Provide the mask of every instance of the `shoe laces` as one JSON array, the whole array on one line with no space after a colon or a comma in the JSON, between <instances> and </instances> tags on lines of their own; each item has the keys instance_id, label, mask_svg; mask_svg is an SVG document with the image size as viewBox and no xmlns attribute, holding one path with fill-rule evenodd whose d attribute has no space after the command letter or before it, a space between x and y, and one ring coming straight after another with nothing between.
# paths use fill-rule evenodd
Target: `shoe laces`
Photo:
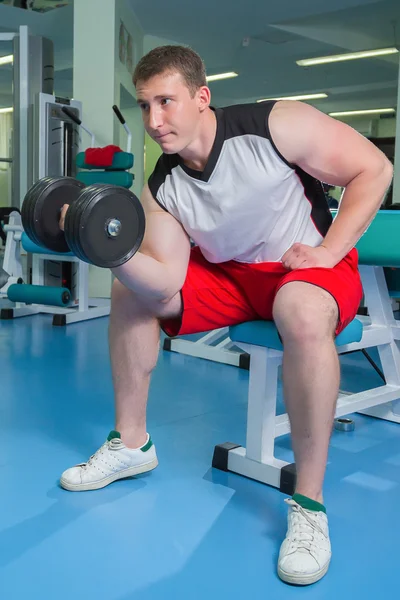
<instances>
[{"instance_id":1,"label":"shoe laces","mask_svg":"<svg viewBox=\"0 0 400 600\"><path fill-rule=\"evenodd\" d=\"M118 438L114 438L110 440L106 440L106 442L91 456L87 462L82 464L81 467L85 469L93 464L101 455L105 454L108 450L113 451L121 449L123 445L122 441Z\"/></svg>"},{"instance_id":2,"label":"shoe laces","mask_svg":"<svg viewBox=\"0 0 400 600\"><path fill-rule=\"evenodd\" d=\"M291 521L291 540L293 550L302 550L308 552L310 552L316 549L318 545L318 536L316 536L316 532L317 532L326 539L326 534L314 518L302 507L293 500L291 499L286 499L285 501L291 508L291 513L290 517Z\"/></svg>"}]
</instances>

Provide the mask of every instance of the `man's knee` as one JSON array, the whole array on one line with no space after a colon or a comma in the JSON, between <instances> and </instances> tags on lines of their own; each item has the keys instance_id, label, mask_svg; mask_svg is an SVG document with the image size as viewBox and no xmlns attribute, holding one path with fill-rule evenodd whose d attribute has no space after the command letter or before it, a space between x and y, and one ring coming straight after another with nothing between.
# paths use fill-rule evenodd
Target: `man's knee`
<instances>
[{"instance_id":1,"label":"man's knee","mask_svg":"<svg viewBox=\"0 0 400 600\"><path fill-rule=\"evenodd\" d=\"M273 317L279 332L284 342L293 341L303 344L320 342L329 338L333 340L338 319L338 309L335 299L326 290L305 282L292 282L283 286L278 292L275 299L273 310Z\"/></svg>"}]
</instances>

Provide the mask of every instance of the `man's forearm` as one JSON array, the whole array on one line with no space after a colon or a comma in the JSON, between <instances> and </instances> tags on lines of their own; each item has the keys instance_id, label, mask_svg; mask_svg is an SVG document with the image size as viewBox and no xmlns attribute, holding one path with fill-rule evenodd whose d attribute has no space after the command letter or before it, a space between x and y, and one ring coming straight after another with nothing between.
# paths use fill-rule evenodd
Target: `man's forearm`
<instances>
[{"instance_id":1,"label":"man's forearm","mask_svg":"<svg viewBox=\"0 0 400 600\"><path fill-rule=\"evenodd\" d=\"M122 284L129 289L139 295L144 296L150 299L155 299L161 301L166 301L172 298L181 288L181 284L176 273L167 265L139 251L127 262L121 266L112 269L112 271Z\"/></svg>"},{"instance_id":2,"label":"man's forearm","mask_svg":"<svg viewBox=\"0 0 400 600\"><path fill-rule=\"evenodd\" d=\"M393 169L388 162L380 173L363 172L349 183L345 190L338 213L326 236L321 245L328 249L334 258L336 264L342 260L355 245L366 230L380 207L391 181Z\"/></svg>"}]
</instances>

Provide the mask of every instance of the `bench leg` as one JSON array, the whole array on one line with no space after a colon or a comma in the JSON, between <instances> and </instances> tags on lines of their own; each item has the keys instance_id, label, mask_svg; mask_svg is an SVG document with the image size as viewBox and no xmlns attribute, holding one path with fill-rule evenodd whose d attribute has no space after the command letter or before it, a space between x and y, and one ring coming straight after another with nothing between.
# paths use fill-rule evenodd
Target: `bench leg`
<instances>
[{"instance_id":1,"label":"bench leg","mask_svg":"<svg viewBox=\"0 0 400 600\"><path fill-rule=\"evenodd\" d=\"M276 459L274 455L276 416L276 406L278 375L278 368L282 360L282 353L271 349L241 344L239 345L251 355L250 360L247 421L246 448L230 443L220 444L214 448L213 467L218 469L237 473L275 487L288 494L292 494L295 486L295 466L284 461Z\"/></svg>"},{"instance_id":2,"label":"bench leg","mask_svg":"<svg viewBox=\"0 0 400 600\"><path fill-rule=\"evenodd\" d=\"M360 266L360 273L362 278L368 310L371 318L371 324L386 327L391 333L391 339L390 343L377 345L378 350L386 383L393 386L400 387L400 351L398 337L398 324L395 320L383 268L381 267L370 267ZM398 423L400 422L400 399L395 401L366 409L359 412L366 415L391 421Z\"/></svg>"}]
</instances>

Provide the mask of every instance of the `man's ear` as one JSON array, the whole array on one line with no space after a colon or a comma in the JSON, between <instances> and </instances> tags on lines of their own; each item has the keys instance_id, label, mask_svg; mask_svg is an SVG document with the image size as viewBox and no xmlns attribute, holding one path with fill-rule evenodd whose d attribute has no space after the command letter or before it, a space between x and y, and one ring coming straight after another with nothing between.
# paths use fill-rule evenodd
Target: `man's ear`
<instances>
[{"instance_id":1,"label":"man's ear","mask_svg":"<svg viewBox=\"0 0 400 600\"><path fill-rule=\"evenodd\" d=\"M203 112L210 104L211 98L211 94L210 89L206 86L201 86L197 92L198 104L200 111Z\"/></svg>"}]
</instances>

